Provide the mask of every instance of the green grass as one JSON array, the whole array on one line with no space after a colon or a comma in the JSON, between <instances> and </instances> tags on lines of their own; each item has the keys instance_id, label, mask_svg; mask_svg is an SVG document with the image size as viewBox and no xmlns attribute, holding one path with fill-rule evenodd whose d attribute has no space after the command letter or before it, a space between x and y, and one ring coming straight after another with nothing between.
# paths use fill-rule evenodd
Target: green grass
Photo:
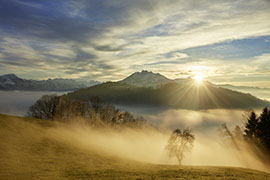
<instances>
[{"instance_id":1,"label":"green grass","mask_svg":"<svg viewBox=\"0 0 270 180\"><path fill-rule=\"evenodd\" d=\"M59 125L57 123L33 119L16 117L4 115L0 115L0 180L18 179L35 180L44 179L48 180L61 179L82 180L91 179L95 180L110 179L121 180L125 179L132 180L169 180L192 179L207 179L212 180L220 179L224 180L228 179L233 180L270 180L270 175L267 173L243 168L223 167L213 167L181 166L183 167L164 165L155 165L136 162L117 158L106 155L102 155L98 152L88 151L56 139L51 136L49 130Z\"/></svg>"}]
</instances>

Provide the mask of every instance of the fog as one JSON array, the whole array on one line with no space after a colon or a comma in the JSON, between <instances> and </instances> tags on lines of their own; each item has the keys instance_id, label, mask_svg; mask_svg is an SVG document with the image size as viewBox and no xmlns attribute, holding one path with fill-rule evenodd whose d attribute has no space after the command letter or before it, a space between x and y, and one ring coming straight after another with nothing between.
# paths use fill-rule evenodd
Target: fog
<instances>
[{"instance_id":1,"label":"fog","mask_svg":"<svg viewBox=\"0 0 270 180\"><path fill-rule=\"evenodd\" d=\"M40 98L44 95L47 94L55 94L59 95L67 93L66 92L38 91L0 91L0 113L14 115L22 116L26 115L28 108L33 104Z\"/></svg>"},{"instance_id":2,"label":"fog","mask_svg":"<svg viewBox=\"0 0 270 180\"><path fill-rule=\"evenodd\" d=\"M221 124L226 123L229 127L233 127L236 125L244 125L245 121L245 115L250 110L236 109L221 109L199 110L172 109L166 109L150 107L141 108L139 107L127 107L119 106L120 109L129 111L133 113L138 116L142 115L147 121L156 126L165 129L170 129L172 130L176 128L191 128L197 132L203 132L206 136L206 134L210 134L217 130L217 129ZM259 109L253 109L258 113L262 110Z\"/></svg>"},{"instance_id":3,"label":"fog","mask_svg":"<svg viewBox=\"0 0 270 180\"><path fill-rule=\"evenodd\" d=\"M243 124L244 118L243 120L243 116L244 110L226 110L222 109L210 110L200 110L196 111L192 110L183 110L179 109L181 110L167 110L154 115L145 114L145 117L152 123L159 125L160 127L169 128L171 129L177 127L189 127L196 130L203 131L211 129L216 129L216 127L223 123L227 123L228 125L232 126L236 124Z\"/></svg>"},{"instance_id":4,"label":"fog","mask_svg":"<svg viewBox=\"0 0 270 180\"><path fill-rule=\"evenodd\" d=\"M95 129L82 125L74 125L54 128L48 131L50 137L65 143L76 147L86 151L95 151L107 155L123 159L128 159L143 162L157 164L178 164L176 158L169 158L165 149L168 140L171 133L169 129L165 130L147 129L140 130L128 129L117 130L107 129ZM249 168L265 171L269 171L269 167L260 160L257 157L250 149L249 145L241 142L241 148L237 149L231 144L222 142L225 141L219 137L217 132L207 133L207 134L197 131L193 131L196 137L193 150L189 153L187 153L182 163L184 165L191 165L200 166L204 165L209 166L231 166Z\"/></svg>"},{"instance_id":5,"label":"fog","mask_svg":"<svg viewBox=\"0 0 270 180\"><path fill-rule=\"evenodd\" d=\"M244 110L227 110L223 109L195 111L193 110L169 110L150 108L141 108L119 107L121 109L130 111L137 115L142 115L149 123L153 124L156 128L139 130L125 129L121 130L103 129L94 129L78 123L66 125L61 123L56 127L49 128L46 130L49 137L61 142L81 149L85 151L94 151L119 158L128 159L143 162L158 164L178 164L176 158L169 159L166 152L165 147L172 131L177 128L185 128L189 127L195 135L194 147L192 151L186 155L182 163L184 165L188 165L227 166L235 166L256 169L265 171L269 171L268 167L251 151L249 145L242 143L240 149L236 149L232 144L224 143L224 139L220 138L217 131L221 124L226 123L231 130L236 125L244 126L244 117L243 119ZM6 92L0 91L0 113L19 115L24 115L30 105L31 105L44 94L48 94L48 92Z\"/></svg>"}]
</instances>

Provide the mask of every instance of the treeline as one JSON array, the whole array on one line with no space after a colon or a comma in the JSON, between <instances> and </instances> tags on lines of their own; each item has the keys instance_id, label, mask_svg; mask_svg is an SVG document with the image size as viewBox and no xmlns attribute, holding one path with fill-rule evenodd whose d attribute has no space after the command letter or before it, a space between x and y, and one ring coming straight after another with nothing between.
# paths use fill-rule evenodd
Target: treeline
<instances>
[{"instance_id":1,"label":"treeline","mask_svg":"<svg viewBox=\"0 0 270 180\"><path fill-rule=\"evenodd\" d=\"M134 117L131 113L127 111L123 112L118 109L112 104L104 102L98 97L94 97L89 100L75 99L71 98L66 95L61 96L53 95L44 95L31 106L28 111L27 116L40 119L47 120L66 122L82 121L92 126L105 127L103 126L118 127L132 127L136 128L141 127L148 125L146 121L143 117Z\"/></svg>"},{"instance_id":2,"label":"treeline","mask_svg":"<svg viewBox=\"0 0 270 180\"><path fill-rule=\"evenodd\" d=\"M243 147L241 143L242 141L251 145L253 151L258 155L264 154L267 158L265 160L265 156L261 156L261 160L262 159L268 163L270 163L270 109L266 106L259 115L254 112L253 110L249 111L245 118L246 121L243 128L242 128L238 125L235 126L234 130L231 131L226 125L227 124L223 124L221 128L219 129L220 133L223 137L229 138L233 144L237 149L241 149Z\"/></svg>"}]
</instances>

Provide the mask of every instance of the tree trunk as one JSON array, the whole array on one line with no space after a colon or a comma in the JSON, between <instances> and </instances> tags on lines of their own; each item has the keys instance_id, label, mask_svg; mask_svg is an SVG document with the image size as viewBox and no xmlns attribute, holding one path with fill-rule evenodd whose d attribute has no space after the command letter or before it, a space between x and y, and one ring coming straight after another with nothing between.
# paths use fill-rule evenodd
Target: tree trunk
<instances>
[{"instance_id":1,"label":"tree trunk","mask_svg":"<svg viewBox=\"0 0 270 180\"><path fill-rule=\"evenodd\" d=\"M179 165L181 168L181 164L182 158L178 156L176 156L178 160Z\"/></svg>"}]
</instances>

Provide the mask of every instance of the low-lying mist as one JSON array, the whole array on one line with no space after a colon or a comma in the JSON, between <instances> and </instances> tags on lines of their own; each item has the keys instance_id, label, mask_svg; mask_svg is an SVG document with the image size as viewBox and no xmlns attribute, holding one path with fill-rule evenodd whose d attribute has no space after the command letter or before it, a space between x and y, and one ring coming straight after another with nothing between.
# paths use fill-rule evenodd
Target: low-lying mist
<instances>
[{"instance_id":1,"label":"low-lying mist","mask_svg":"<svg viewBox=\"0 0 270 180\"><path fill-rule=\"evenodd\" d=\"M49 91L51 92L45 91L0 91L0 100L1 98L0 105L0 113L23 116L26 115L28 108L32 105L40 98L44 95L47 94L54 94L61 95L66 93L68 92L55 92Z\"/></svg>"},{"instance_id":2,"label":"low-lying mist","mask_svg":"<svg viewBox=\"0 0 270 180\"><path fill-rule=\"evenodd\" d=\"M180 128L190 127L195 135L194 147L191 153L187 153L183 161L183 165L194 165L199 166L203 165L210 166L233 166L249 168L265 171L269 171L269 166L259 159L250 146L246 143L241 142L239 150L229 143L224 143L224 139L220 138L217 130L224 121L232 127L237 124L242 125L243 121L242 115L244 111L236 110L220 110L198 111L176 110L169 110L156 115L146 115L147 119L154 124L159 128L146 128L141 130L129 129L114 130L106 128L104 129L91 128L80 124L74 124L63 127L61 126L49 130L50 136L55 139L69 144L87 151L94 151L119 158L128 159L144 162L158 164L177 164L177 159L173 158L169 159L166 152L165 147L173 129Z\"/></svg>"},{"instance_id":3,"label":"low-lying mist","mask_svg":"<svg viewBox=\"0 0 270 180\"><path fill-rule=\"evenodd\" d=\"M240 143L240 149L235 148L231 143L224 143L224 139L219 137L218 128L225 122L231 130L236 125L244 126L244 117L243 119L244 110L226 110L222 109L194 111L192 110L166 110L150 108L145 108L135 109L129 108L128 110L138 115L142 115L149 123L153 124L156 128L146 128L141 130L129 129L92 128L81 123L64 124L60 123L56 126L46 129L46 136L60 142L87 152L95 151L95 152L121 159L129 159L137 161L158 164L178 164L177 159L173 158L169 159L165 147L170 136L173 130L177 128L183 129L189 127L195 136L194 146L192 152L185 155L182 164L187 165L226 166L235 166L255 169L269 172L269 164L265 164L252 150L251 146L245 143Z\"/></svg>"}]
</instances>

